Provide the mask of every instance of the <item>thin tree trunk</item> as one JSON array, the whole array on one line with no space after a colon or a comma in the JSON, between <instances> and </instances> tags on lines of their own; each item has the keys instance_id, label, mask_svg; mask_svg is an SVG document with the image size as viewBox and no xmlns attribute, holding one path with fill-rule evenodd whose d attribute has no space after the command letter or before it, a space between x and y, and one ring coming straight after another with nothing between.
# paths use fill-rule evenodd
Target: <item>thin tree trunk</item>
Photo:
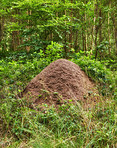
<instances>
[{"instance_id":1,"label":"thin tree trunk","mask_svg":"<svg viewBox=\"0 0 117 148\"><path fill-rule=\"evenodd\" d=\"M117 56L117 22L114 18L114 25L115 23L114 27L115 31L114 37L115 35L115 41L116 53Z\"/></svg>"},{"instance_id":2,"label":"thin tree trunk","mask_svg":"<svg viewBox=\"0 0 117 148\"><path fill-rule=\"evenodd\" d=\"M82 27L82 39L83 51L85 51L85 38L84 33L84 29Z\"/></svg>"},{"instance_id":3,"label":"thin tree trunk","mask_svg":"<svg viewBox=\"0 0 117 148\"><path fill-rule=\"evenodd\" d=\"M69 42L69 48L72 48L72 27L70 27ZM71 16L71 21L72 23L73 10L71 8L70 18ZM71 0L71 3L73 3L73 0Z\"/></svg>"},{"instance_id":4,"label":"thin tree trunk","mask_svg":"<svg viewBox=\"0 0 117 148\"><path fill-rule=\"evenodd\" d=\"M76 33L75 38L74 48L77 53L78 51L78 30L76 30L75 35Z\"/></svg>"},{"instance_id":5,"label":"thin tree trunk","mask_svg":"<svg viewBox=\"0 0 117 148\"><path fill-rule=\"evenodd\" d=\"M11 48L9 48L13 51L15 51L16 50L15 45L16 44L15 39L15 31L12 31L12 37ZM12 16L11 18L11 22L15 23L15 20ZM14 14L16 12L13 12L13 16Z\"/></svg>"},{"instance_id":6,"label":"thin tree trunk","mask_svg":"<svg viewBox=\"0 0 117 148\"><path fill-rule=\"evenodd\" d=\"M19 36L19 31L12 31L11 37L12 35L12 40L10 49L14 51L16 51L18 46L20 45ZM17 21L15 18L11 17L11 22L16 23ZM17 8L13 14L18 14L19 13L18 10Z\"/></svg>"},{"instance_id":7,"label":"thin tree trunk","mask_svg":"<svg viewBox=\"0 0 117 148\"><path fill-rule=\"evenodd\" d=\"M86 11L85 13L85 38L84 36L85 44L85 54L87 55L86 51L87 53L87 31L86 27L87 29L86 24Z\"/></svg>"},{"instance_id":8,"label":"thin tree trunk","mask_svg":"<svg viewBox=\"0 0 117 148\"><path fill-rule=\"evenodd\" d=\"M4 35L4 27L5 21L5 17L1 17L1 29L0 33L1 31L0 35L1 33L1 38L0 43L3 39ZM6 43L4 42L2 46L4 50L5 49L6 51Z\"/></svg>"},{"instance_id":9,"label":"thin tree trunk","mask_svg":"<svg viewBox=\"0 0 117 148\"><path fill-rule=\"evenodd\" d=\"M100 7L99 14L99 44L101 44L102 40L102 21L101 23L102 15L101 9Z\"/></svg>"},{"instance_id":10,"label":"thin tree trunk","mask_svg":"<svg viewBox=\"0 0 117 148\"><path fill-rule=\"evenodd\" d=\"M2 40L2 23L0 21L0 43ZM0 19L1 21L1 17Z\"/></svg>"},{"instance_id":11,"label":"thin tree trunk","mask_svg":"<svg viewBox=\"0 0 117 148\"><path fill-rule=\"evenodd\" d=\"M113 16L112 21L113 19L114 32L115 44L115 53L117 56L117 22L114 15Z\"/></svg>"},{"instance_id":12,"label":"thin tree trunk","mask_svg":"<svg viewBox=\"0 0 117 148\"><path fill-rule=\"evenodd\" d=\"M77 52L81 49L78 48L80 48L78 44L79 44L78 38L79 32L79 30L77 28L76 31L74 33L74 46L75 52ZM77 11L74 11L74 15L78 20L79 18L79 9L77 13Z\"/></svg>"},{"instance_id":13,"label":"thin tree trunk","mask_svg":"<svg viewBox=\"0 0 117 148\"><path fill-rule=\"evenodd\" d=\"M111 55L111 48L110 35L110 14L108 10L108 32L109 44L109 55ZM111 2L109 2L109 8L111 8Z\"/></svg>"},{"instance_id":14,"label":"thin tree trunk","mask_svg":"<svg viewBox=\"0 0 117 148\"><path fill-rule=\"evenodd\" d=\"M64 48L65 54L65 58L67 58L67 33L65 29L64 38ZM65 11L65 17L66 15L66 9ZM66 25L66 20L65 22L65 27Z\"/></svg>"},{"instance_id":15,"label":"thin tree trunk","mask_svg":"<svg viewBox=\"0 0 117 148\"><path fill-rule=\"evenodd\" d=\"M100 7L99 12L99 46L102 42L102 12ZM103 56L101 52L100 53L100 57L102 60L102 56Z\"/></svg>"},{"instance_id":16,"label":"thin tree trunk","mask_svg":"<svg viewBox=\"0 0 117 148\"><path fill-rule=\"evenodd\" d=\"M30 20L27 21L28 25L26 27L28 30L30 27L29 28L30 24ZM27 53L28 52L30 51L30 46L26 46ZM27 15L31 15L31 11L29 10L27 10ZM27 40L29 43L30 38L29 36Z\"/></svg>"},{"instance_id":17,"label":"thin tree trunk","mask_svg":"<svg viewBox=\"0 0 117 148\"><path fill-rule=\"evenodd\" d=\"M85 28L85 24L83 27L82 25L82 42L83 50L85 53L86 55L86 34L85 36L86 30L83 28ZM84 17L82 21L85 22L85 14Z\"/></svg>"},{"instance_id":18,"label":"thin tree trunk","mask_svg":"<svg viewBox=\"0 0 117 148\"><path fill-rule=\"evenodd\" d=\"M20 43L20 37L19 36L20 32L18 30L17 32L17 44L19 47ZM21 10L17 9L17 14L20 15L20 11ZM18 23L20 26L20 21L18 19Z\"/></svg>"},{"instance_id":19,"label":"thin tree trunk","mask_svg":"<svg viewBox=\"0 0 117 148\"><path fill-rule=\"evenodd\" d=\"M2 18L0 18L0 50L2 50L1 45L2 38L3 36L2 23Z\"/></svg>"},{"instance_id":20,"label":"thin tree trunk","mask_svg":"<svg viewBox=\"0 0 117 148\"><path fill-rule=\"evenodd\" d=\"M95 56L95 60L97 58L98 50L97 45L97 41L98 29L98 25L96 23L97 23L98 15L98 4L96 0L95 8L95 49L96 51Z\"/></svg>"},{"instance_id":21,"label":"thin tree trunk","mask_svg":"<svg viewBox=\"0 0 117 148\"><path fill-rule=\"evenodd\" d=\"M91 34L92 38L90 39L92 39L91 44L91 55L93 51L94 48L95 50L95 16L93 20L94 24L92 27L92 36Z\"/></svg>"}]
</instances>

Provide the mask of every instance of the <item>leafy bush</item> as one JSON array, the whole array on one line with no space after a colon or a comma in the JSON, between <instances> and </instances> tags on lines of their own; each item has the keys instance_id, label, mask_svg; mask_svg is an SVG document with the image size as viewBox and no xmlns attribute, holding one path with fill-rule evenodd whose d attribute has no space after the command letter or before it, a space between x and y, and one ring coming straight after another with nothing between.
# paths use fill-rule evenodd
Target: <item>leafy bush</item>
<instances>
[{"instance_id":1,"label":"leafy bush","mask_svg":"<svg viewBox=\"0 0 117 148\"><path fill-rule=\"evenodd\" d=\"M79 54L76 54L76 58L72 58L72 61L79 65L83 71L85 71L90 78L99 84L99 82L101 86L99 86L100 90L103 95L109 95L110 93L116 97L117 87L116 89L117 79L116 72L113 72L109 69L103 64L99 61L94 60L96 59L92 59L88 56L89 57L83 56L79 56Z\"/></svg>"},{"instance_id":2,"label":"leafy bush","mask_svg":"<svg viewBox=\"0 0 117 148\"><path fill-rule=\"evenodd\" d=\"M48 44L47 49L45 53L46 53L47 60L51 61L51 62L61 58L63 58L63 46L62 45L55 42L51 42L51 45L49 45Z\"/></svg>"}]
</instances>

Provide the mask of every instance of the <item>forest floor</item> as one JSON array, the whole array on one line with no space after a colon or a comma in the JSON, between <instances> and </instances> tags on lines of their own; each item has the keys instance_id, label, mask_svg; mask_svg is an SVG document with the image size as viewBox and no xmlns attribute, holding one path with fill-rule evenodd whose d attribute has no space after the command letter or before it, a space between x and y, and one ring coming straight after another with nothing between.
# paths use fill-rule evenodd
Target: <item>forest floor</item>
<instances>
[{"instance_id":1,"label":"forest floor","mask_svg":"<svg viewBox=\"0 0 117 148\"><path fill-rule=\"evenodd\" d=\"M116 82L116 78L112 77L111 76L110 80L102 76L109 74L109 76L117 74L116 72L112 72L107 69L103 68L104 66L97 62L97 67L93 60L87 60L85 56L84 60L84 64L82 58L78 60L73 59L70 61L64 59L60 59L56 61L51 63L51 60L43 58L38 59L38 57L29 58L30 56L23 53L19 56L9 56L4 58L0 60L0 79L1 77L0 86L0 99L1 107L0 129L1 133L0 137L0 146L4 148L47 148L72 148L70 147L78 148L87 148L91 147L100 148L106 148L110 147L115 148L117 147L117 107L116 88L115 90ZM89 73L90 79L85 72L80 69L85 67L86 61L88 61L90 66L89 69L93 74ZM94 78L104 80L108 80L110 90L108 89L108 85L102 85L98 82L94 82ZM95 69L93 68L94 71L92 72L91 65L92 67L94 65ZM78 62L78 65L74 64Z\"/></svg>"}]
</instances>

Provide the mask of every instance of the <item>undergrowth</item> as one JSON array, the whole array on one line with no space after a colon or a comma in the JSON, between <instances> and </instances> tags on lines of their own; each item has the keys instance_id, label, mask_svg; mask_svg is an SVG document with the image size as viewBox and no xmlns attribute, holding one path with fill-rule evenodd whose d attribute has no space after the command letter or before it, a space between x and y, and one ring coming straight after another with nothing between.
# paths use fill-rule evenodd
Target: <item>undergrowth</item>
<instances>
[{"instance_id":1,"label":"undergrowth","mask_svg":"<svg viewBox=\"0 0 117 148\"><path fill-rule=\"evenodd\" d=\"M105 100L104 105L102 101L94 107L87 111L79 104L75 106L68 103L59 107L57 111L55 106L47 107L49 106L45 105L43 111L37 111L30 108L30 103L27 103L26 100L16 100L13 96L9 96L9 99L6 97L2 103L1 109L2 113L1 119L3 135L7 136L7 140L3 138L1 142L1 146L16 147L20 147L21 143L25 147L29 147L31 146L35 148L42 147L46 148L47 147L51 148L58 147L56 148L63 147L96 147L94 148L101 147L99 148L106 147L116 147L117 137L116 139L117 134L116 119L117 115L115 111L116 107L115 101ZM14 139L10 139L11 136ZM23 144L23 140L26 142Z\"/></svg>"},{"instance_id":2,"label":"undergrowth","mask_svg":"<svg viewBox=\"0 0 117 148\"><path fill-rule=\"evenodd\" d=\"M0 138L1 139L0 143L1 147L5 147L14 148L20 147L47 148L72 148L70 147L79 148L92 148L90 147L99 148L107 148L111 147L116 148L117 146L117 111L116 113L117 107L116 105L117 101L117 90L116 86L117 82L117 71L112 71L99 61L96 61L92 58L84 56L81 54L71 54L70 60L77 64L97 83L103 96L100 102L98 102L96 106L91 106L90 108L86 109L82 107L82 104L71 105L69 102L66 104L58 107L58 109L54 106L49 107L45 103L43 111L38 111L30 108L32 102L28 102L24 99L16 99L16 94L22 91L30 80L36 76L39 73L48 65L53 61L64 57L64 54L61 49L62 45L51 43L53 44L48 46L48 52L44 53L40 50L27 53L23 51L21 52L9 53L11 54L4 53L3 57L0 61L0 125L0 129L1 133Z\"/></svg>"}]
</instances>

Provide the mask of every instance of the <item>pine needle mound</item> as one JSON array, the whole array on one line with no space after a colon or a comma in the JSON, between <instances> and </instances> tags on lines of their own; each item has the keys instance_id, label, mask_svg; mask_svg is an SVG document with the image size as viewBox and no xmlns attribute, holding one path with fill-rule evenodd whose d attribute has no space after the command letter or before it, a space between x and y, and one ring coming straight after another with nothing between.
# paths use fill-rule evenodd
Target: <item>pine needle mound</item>
<instances>
[{"instance_id":1,"label":"pine needle mound","mask_svg":"<svg viewBox=\"0 0 117 148\"><path fill-rule=\"evenodd\" d=\"M97 91L94 84L88 77L80 68L79 66L72 62L65 59L60 59L53 62L48 66L40 73L33 79L31 81L27 86L22 93L22 97L26 97L27 99L31 99L34 103L39 104L51 104L49 105L55 104L55 105L64 103L66 101L70 101L74 102L79 101L85 101L89 99L90 96L90 102L91 100L95 101L96 97L93 95L97 93Z\"/></svg>"}]
</instances>

